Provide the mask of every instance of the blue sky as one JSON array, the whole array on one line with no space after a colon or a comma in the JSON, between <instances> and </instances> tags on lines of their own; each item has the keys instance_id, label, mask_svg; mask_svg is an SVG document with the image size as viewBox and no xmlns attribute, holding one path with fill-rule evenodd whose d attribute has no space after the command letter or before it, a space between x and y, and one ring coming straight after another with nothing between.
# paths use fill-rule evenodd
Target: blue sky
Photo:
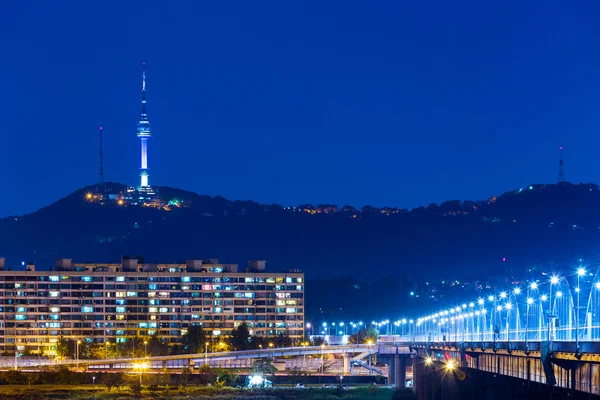
<instances>
[{"instance_id":1,"label":"blue sky","mask_svg":"<svg viewBox=\"0 0 600 400\"><path fill-rule=\"evenodd\" d=\"M574 182L600 182L597 155L600 148L600 28L597 2L426 2L282 1L247 2L153 1L59 2L26 1L4 4L0 19L0 76L0 184L7 195L0 196L0 216L30 212L98 179L97 126L104 125L105 179L130 184L138 183L139 145L135 135L139 113L141 61L148 65L148 112L154 135L149 145L150 182L230 198L285 204L319 203L411 207L452 199L480 199L528 184L557 181L559 145L565 146L565 177Z\"/></svg>"}]
</instances>

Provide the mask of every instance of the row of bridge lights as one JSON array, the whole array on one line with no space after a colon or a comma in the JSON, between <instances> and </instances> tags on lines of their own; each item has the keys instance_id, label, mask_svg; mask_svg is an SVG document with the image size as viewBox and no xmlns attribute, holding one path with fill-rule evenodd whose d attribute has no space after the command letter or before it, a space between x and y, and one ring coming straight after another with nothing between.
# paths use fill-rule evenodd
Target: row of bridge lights
<instances>
[{"instance_id":1,"label":"row of bridge lights","mask_svg":"<svg viewBox=\"0 0 600 400\"><path fill-rule=\"evenodd\" d=\"M432 315L417 319L417 326L420 326L423 322L432 321L433 323L438 322L439 325L449 321L460 320L464 318L482 315L486 314L486 308L474 312L470 311L466 312L467 308L470 310L475 307L475 302L467 304L436 313ZM577 310L576 322L578 331L579 315L579 297L580 289L579 284L580 278L587 275L587 271L583 267L579 267L576 272L577 280L577 285L574 290L577 294ZM509 300L503 305L497 305L495 310L500 311L505 310L510 311L513 307ZM550 300L552 295L552 286L558 284L560 280L559 276L554 275L550 278ZM508 299L508 293L504 291L498 294L499 299L504 300ZM538 282L533 282L527 287L532 290L538 290ZM516 296L521 294L521 288L516 286L511 293ZM533 297L529 297L529 292L526 301L527 305L532 305L535 301ZM476 303L483 308L485 305L485 299L479 298ZM545 293L540 296L540 302L546 302L549 298ZM493 302L497 300L493 294L487 297L488 302ZM564 295L558 290L555 297L560 298ZM595 283L595 288L600 290L600 281ZM449 318L444 317L449 315L453 315ZM578 339L578 333L575 338ZM455 316L452 314L458 314Z\"/></svg>"},{"instance_id":2,"label":"row of bridge lights","mask_svg":"<svg viewBox=\"0 0 600 400\"><path fill-rule=\"evenodd\" d=\"M378 322L372 320L370 324L361 322L355 323L351 321L348 325L344 322L340 322L336 324L335 322L331 323L323 322L321 334L328 334L332 330L337 331L336 327L342 328L339 330L339 334L343 335L347 333L347 327L351 327L351 334L352 330L357 331L365 327L371 326L373 328L379 329L391 326L399 327L403 326L407 324L413 324L415 320L403 318L396 321L391 322L390 320L386 320Z\"/></svg>"}]
</instances>

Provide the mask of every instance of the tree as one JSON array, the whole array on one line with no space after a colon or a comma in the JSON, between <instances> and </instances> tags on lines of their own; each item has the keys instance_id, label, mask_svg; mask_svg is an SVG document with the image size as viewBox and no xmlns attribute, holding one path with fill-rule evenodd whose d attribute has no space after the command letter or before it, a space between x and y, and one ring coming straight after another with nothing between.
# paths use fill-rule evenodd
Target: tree
<instances>
[{"instance_id":1,"label":"tree","mask_svg":"<svg viewBox=\"0 0 600 400\"><path fill-rule=\"evenodd\" d=\"M148 354L152 356L161 356L168 355L169 351L169 347L167 343L164 342L162 338L159 337L157 333L154 333L148 342Z\"/></svg>"},{"instance_id":2,"label":"tree","mask_svg":"<svg viewBox=\"0 0 600 400\"><path fill-rule=\"evenodd\" d=\"M277 370L270 359L262 358L255 360L252 369L253 373L265 376L274 375Z\"/></svg>"},{"instance_id":3,"label":"tree","mask_svg":"<svg viewBox=\"0 0 600 400\"><path fill-rule=\"evenodd\" d=\"M278 334L274 339L275 347L283 348L284 347L291 347L292 345L292 340L289 335L285 334Z\"/></svg>"},{"instance_id":4,"label":"tree","mask_svg":"<svg viewBox=\"0 0 600 400\"><path fill-rule=\"evenodd\" d=\"M28 343L27 345L25 345L23 352L21 355L25 357L33 356L32 355L31 347Z\"/></svg>"},{"instance_id":5,"label":"tree","mask_svg":"<svg viewBox=\"0 0 600 400\"><path fill-rule=\"evenodd\" d=\"M243 322L233 329L229 340L232 347L236 350L247 350L251 348L250 336L250 332L247 323Z\"/></svg>"},{"instance_id":6,"label":"tree","mask_svg":"<svg viewBox=\"0 0 600 400\"><path fill-rule=\"evenodd\" d=\"M206 335L201 325L190 325L186 333L182 338L182 352L185 354L196 354L204 351L204 347L207 340Z\"/></svg>"},{"instance_id":7,"label":"tree","mask_svg":"<svg viewBox=\"0 0 600 400\"><path fill-rule=\"evenodd\" d=\"M349 342L352 344L376 344L378 337L378 331L372 327L364 328L360 330L355 334L351 335L349 338Z\"/></svg>"},{"instance_id":8,"label":"tree","mask_svg":"<svg viewBox=\"0 0 600 400\"><path fill-rule=\"evenodd\" d=\"M312 346L319 346L327 344L324 338L319 336L316 336L312 338L311 343Z\"/></svg>"},{"instance_id":9,"label":"tree","mask_svg":"<svg viewBox=\"0 0 600 400\"><path fill-rule=\"evenodd\" d=\"M74 341L66 338L61 335L57 343L56 348L56 353L58 357L63 359L66 358L74 358Z\"/></svg>"}]
</instances>

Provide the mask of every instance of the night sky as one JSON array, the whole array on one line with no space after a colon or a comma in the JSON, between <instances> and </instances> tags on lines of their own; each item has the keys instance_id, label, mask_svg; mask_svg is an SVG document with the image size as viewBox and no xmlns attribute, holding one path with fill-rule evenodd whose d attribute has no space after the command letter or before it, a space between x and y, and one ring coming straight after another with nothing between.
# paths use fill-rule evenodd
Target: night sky
<instances>
[{"instance_id":1,"label":"night sky","mask_svg":"<svg viewBox=\"0 0 600 400\"><path fill-rule=\"evenodd\" d=\"M0 216L31 212L98 179L98 125L105 127L105 172L107 181L138 184L139 150L136 127L140 109L141 63L146 60L148 71L148 114L154 130L149 152L150 183L182 188L205 194L283 204L319 203L411 207L452 199L481 199L532 183L555 182L558 174L558 147L565 146L565 177L574 182L600 182L600 31L598 2L471 2L233 1L107 1L6 1L0 12L0 188Z\"/></svg>"}]
</instances>

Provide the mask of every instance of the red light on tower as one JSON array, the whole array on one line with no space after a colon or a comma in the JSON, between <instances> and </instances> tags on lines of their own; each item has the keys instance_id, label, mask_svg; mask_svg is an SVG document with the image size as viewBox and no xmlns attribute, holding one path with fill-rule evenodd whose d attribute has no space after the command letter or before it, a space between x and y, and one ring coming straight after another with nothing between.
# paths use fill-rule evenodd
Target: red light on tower
<instances>
[{"instance_id":1,"label":"red light on tower","mask_svg":"<svg viewBox=\"0 0 600 400\"><path fill-rule=\"evenodd\" d=\"M504 256L502 259L502 262L506 262L506 258Z\"/></svg>"}]
</instances>

